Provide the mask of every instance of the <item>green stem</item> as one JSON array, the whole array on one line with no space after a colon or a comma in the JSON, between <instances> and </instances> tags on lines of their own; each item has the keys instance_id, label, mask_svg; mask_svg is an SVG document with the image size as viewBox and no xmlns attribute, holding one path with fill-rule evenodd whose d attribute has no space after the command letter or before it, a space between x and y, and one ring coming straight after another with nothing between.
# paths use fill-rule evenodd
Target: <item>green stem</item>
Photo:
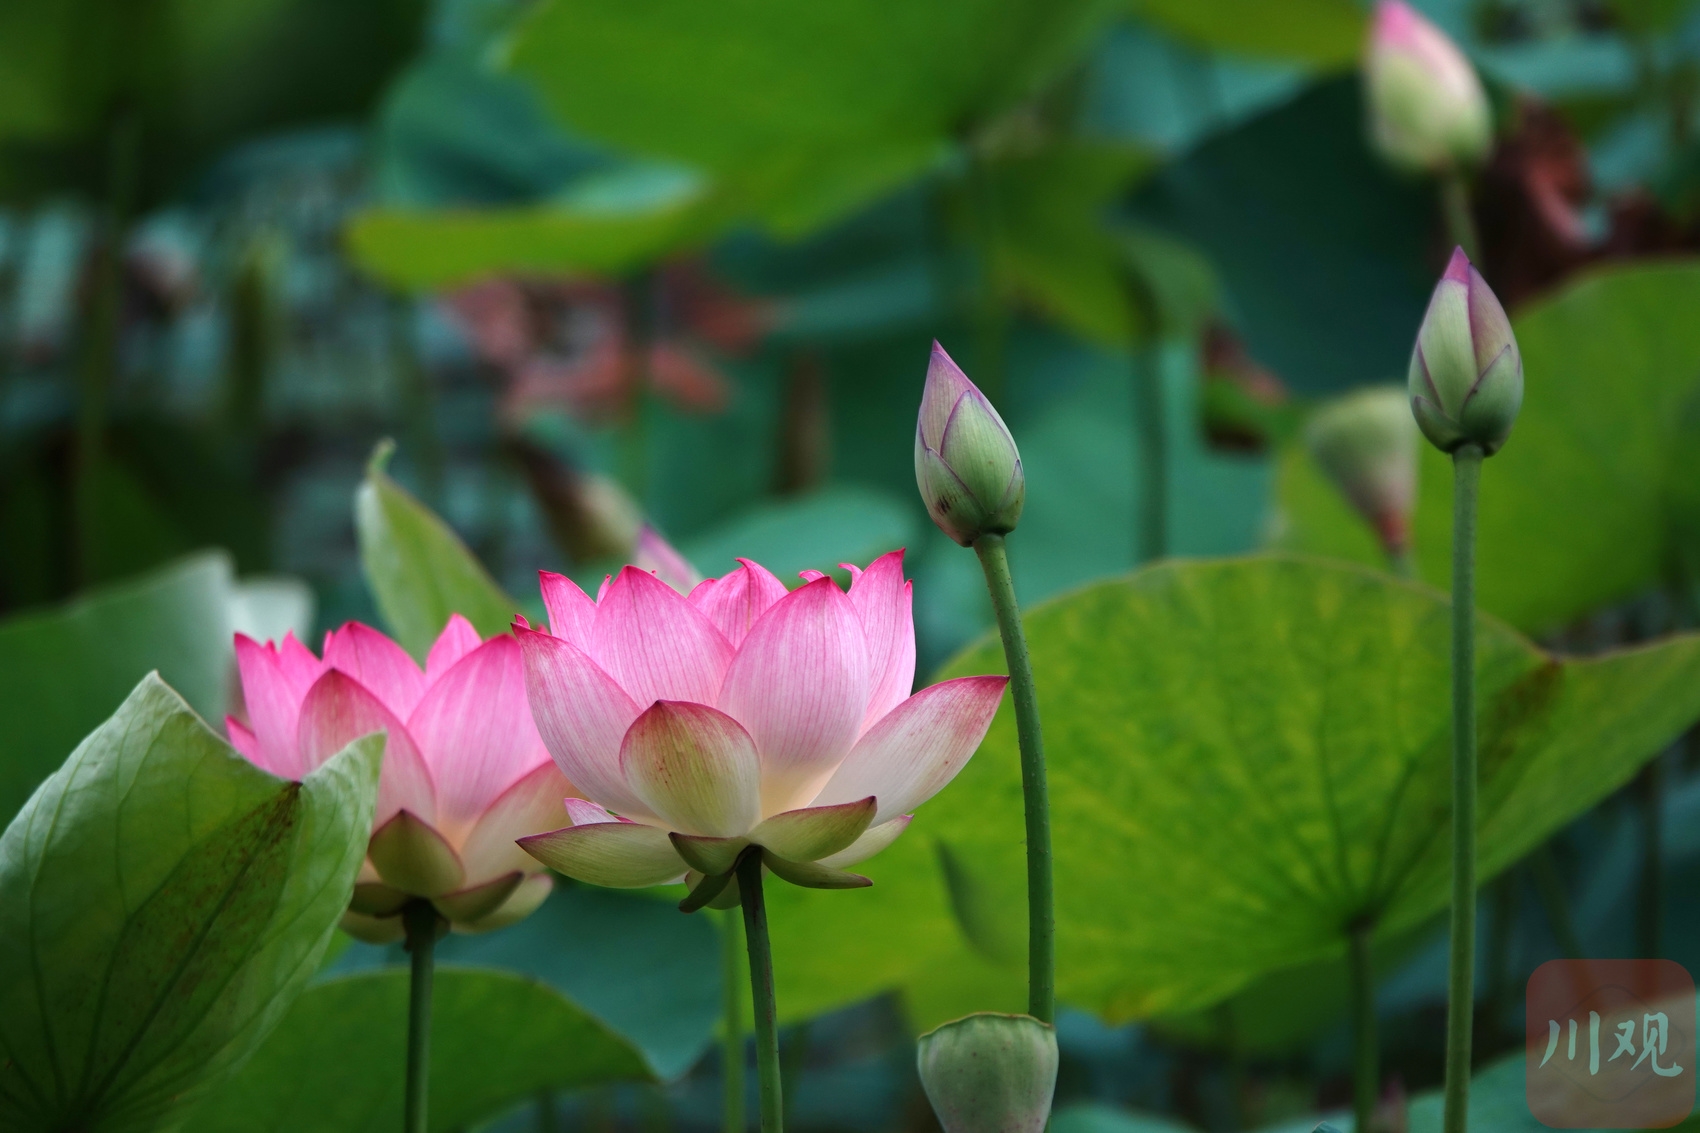
<instances>
[{"instance_id":1,"label":"green stem","mask_svg":"<svg viewBox=\"0 0 1700 1133\"><path fill-rule=\"evenodd\" d=\"M404 908L402 915L406 936L406 947L411 955L411 973L404 1127L404 1133L425 1133L427 1126L430 1034L434 947L438 931L438 914L429 901L414 900Z\"/></svg>"},{"instance_id":2,"label":"green stem","mask_svg":"<svg viewBox=\"0 0 1700 1133\"><path fill-rule=\"evenodd\" d=\"M738 913L727 910L723 917L723 1030L722 1039L723 1133L744 1133L747 1121L744 1090L745 1046L742 1011L744 991L741 964L743 945L742 923Z\"/></svg>"},{"instance_id":3,"label":"green stem","mask_svg":"<svg viewBox=\"0 0 1700 1133\"><path fill-rule=\"evenodd\" d=\"M1476 911L1476 810L1477 770L1474 695L1474 572L1478 487L1483 454L1479 445L1467 444L1455 451L1452 616L1453 806L1452 886L1443 1133L1462 1133L1466 1130L1473 1018Z\"/></svg>"},{"instance_id":4,"label":"green stem","mask_svg":"<svg viewBox=\"0 0 1700 1133\"><path fill-rule=\"evenodd\" d=\"M736 864L749 962L756 1047L761 1133L782 1133L784 1108L776 1019L775 996L770 945L762 886L762 865L760 853L746 851Z\"/></svg>"},{"instance_id":5,"label":"green stem","mask_svg":"<svg viewBox=\"0 0 1700 1133\"><path fill-rule=\"evenodd\" d=\"M1389 554L1389 566L1392 573L1398 578L1413 580L1418 579L1419 575L1415 556L1409 546Z\"/></svg>"},{"instance_id":6,"label":"green stem","mask_svg":"<svg viewBox=\"0 0 1700 1133\"><path fill-rule=\"evenodd\" d=\"M1442 175L1440 189L1448 236L1455 245L1463 248L1467 256L1473 261L1478 261L1480 253L1479 237L1471 206L1468 183L1463 173L1456 169Z\"/></svg>"},{"instance_id":7,"label":"green stem","mask_svg":"<svg viewBox=\"0 0 1700 1133\"><path fill-rule=\"evenodd\" d=\"M1348 938L1350 989L1354 1052L1354 1133L1370 1133L1379 1092L1379 1058L1374 974L1371 950L1374 923L1366 919L1351 925Z\"/></svg>"},{"instance_id":8,"label":"green stem","mask_svg":"<svg viewBox=\"0 0 1700 1133\"><path fill-rule=\"evenodd\" d=\"M998 624L1008 667L1016 717L1022 773L1026 830L1029 939L1029 1013L1043 1022L1054 1023L1054 986L1055 974L1052 858L1046 765L1035 684L1002 534L983 534L973 544L982 565Z\"/></svg>"},{"instance_id":9,"label":"green stem","mask_svg":"<svg viewBox=\"0 0 1700 1133\"><path fill-rule=\"evenodd\" d=\"M536 1133L558 1133L559 1124L556 1109L553 1090L544 1089L536 1096Z\"/></svg>"}]
</instances>

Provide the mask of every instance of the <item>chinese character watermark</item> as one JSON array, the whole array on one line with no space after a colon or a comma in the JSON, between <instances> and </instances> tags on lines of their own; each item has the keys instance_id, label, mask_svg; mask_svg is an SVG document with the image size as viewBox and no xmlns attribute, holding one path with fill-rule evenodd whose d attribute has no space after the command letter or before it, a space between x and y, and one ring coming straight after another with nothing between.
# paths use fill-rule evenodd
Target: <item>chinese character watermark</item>
<instances>
[{"instance_id":1,"label":"chinese character watermark","mask_svg":"<svg viewBox=\"0 0 1700 1133\"><path fill-rule=\"evenodd\" d=\"M1531 1112L1545 1125L1557 1128L1663 1128L1682 1122L1694 1108L1696 1003L1694 982L1680 965L1665 960L1563 960L1543 964L1529 980L1527 1006L1527 1097Z\"/></svg>"}]
</instances>

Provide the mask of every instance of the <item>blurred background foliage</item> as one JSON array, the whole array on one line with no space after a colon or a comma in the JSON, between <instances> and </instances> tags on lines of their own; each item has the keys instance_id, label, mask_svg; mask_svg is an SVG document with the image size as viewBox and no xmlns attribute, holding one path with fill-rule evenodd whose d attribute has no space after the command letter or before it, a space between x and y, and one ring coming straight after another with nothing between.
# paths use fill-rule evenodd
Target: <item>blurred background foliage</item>
<instances>
[{"instance_id":1,"label":"blurred background foliage","mask_svg":"<svg viewBox=\"0 0 1700 1133\"><path fill-rule=\"evenodd\" d=\"M1253 829L1229 801L1200 829L1197 759L1231 782L1263 766L1316 770L1328 730L1232 744L1328 682L1286 652L1248 660L1317 607L1336 611L1330 640L1368 673L1398 637L1432 669L1439 598L1350 567L1174 566L1106 583L1148 561L1283 549L1383 566L1380 548L1304 451L1301 424L1328 397L1400 378L1428 291L1449 250L1433 185L1389 172L1367 148L1356 66L1369 13L1355 0L942 0L930 4L519 0L11 0L0 11L0 647L6 817L151 667L211 720L233 705L229 631L311 637L351 617L380 623L416 652L456 607L490 633L535 603L538 567L596 582L653 523L709 574L744 554L787 576L907 546L923 675L997 666L978 568L929 525L912 486L912 426L930 339L940 339L996 402L1021 444L1031 495L1011 552L1024 603L1067 596L1033 615L1063 800L1106 792L1144 834L1102 816L1061 831L1064 988L1059 1133L1302 1127L1349 1096L1339 922L1375 905L1389 1101L1414 1131L1436 1126L1444 950L1436 934L1431 809L1390 806L1406 838L1301 917L1223 921L1215 911L1292 889L1304 839L1267 838L1230 881L1189 872ZM1506 689L1549 648L1587 655L1695 623L1700 281L1700 8L1683 0L1427 0L1419 6L1465 47L1490 86L1500 142L1472 186L1486 275L1513 313L1530 377L1527 411L1483 490L1480 593ZM1693 902L1665 899L1700 884L1700 782L1687 744L1658 750L1700 691L1691 648L1668 644L1613 661L1571 661L1536 715L1507 724L1485 890L1477 1103L1496 1129L1521 1129L1518 988L1536 963L1566 953L1663 955L1700 965ZM466 1032L432 1103L445 1128L709 1129L720 1122L720 926L655 897L563 885L540 914L508 933L451 941L439 1013ZM792 1126L846 1132L928 1128L910 1036L956 1011L1019 1003L1020 893L1012 888L1008 721L969 772L871 872L868 894L775 894ZM394 952L352 944L193 1129L299 1128L289 1102L336 1130L379 1124L388 1023L347 1023L398 997ZM1233 611L1245 636L1191 641L1162 672L1201 674L1172 688L1136 680L1174 616L1153 593ZM1431 780L1438 748L1417 726L1410 735L1368 737L1356 797L1374 811L1395 772ZM1443 461L1425 452L1414 534L1422 577L1445 584L1448 493ZM303 1079L313 1036L335 1033L336 1066ZM1509 784L1537 763L1565 789L1532 798ZM1236 671L1260 693L1212 698L1205 675ZM1107 915L1090 892L1137 889Z\"/></svg>"}]
</instances>

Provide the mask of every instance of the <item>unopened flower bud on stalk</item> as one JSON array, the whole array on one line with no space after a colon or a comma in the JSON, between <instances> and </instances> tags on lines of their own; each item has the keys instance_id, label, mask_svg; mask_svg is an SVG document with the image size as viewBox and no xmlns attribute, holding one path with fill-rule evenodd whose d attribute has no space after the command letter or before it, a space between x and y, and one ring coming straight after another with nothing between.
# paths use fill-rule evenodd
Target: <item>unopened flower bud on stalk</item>
<instances>
[{"instance_id":1,"label":"unopened flower bud on stalk","mask_svg":"<svg viewBox=\"0 0 1700 1133\"><path fill-rule=\"evenodd\" d=\"M1360 390L1327 403L1313 415L1304 432L1305 445L1315 461L1377 533L1386 551L1396 557L1409 548L1409 530L1417 489L1417 430L1413 427L1406 393L1396 387L1386 386Z\"/></svg>"},{"instance_id":2,"label":"unopened flower bud on stalk","mask_svg":"<svg viewBox=\"0 0 1700 1133\"><path fill-rule=\"evenodd\" d=\"M917 424L915 455L917 483L931 518L942 531L963 546L971 546L980 535L1007 533L1015 528L1024 505L1025 483L1020 456L1012 436L993 406L936 341L933 348Z\"/></svg>"},{"instance_id":3,"label":"unopened flower bud on stalk","mask_svg":"<svg viewBox=\"0 0 1700 1133\"><path fill-rule=\"evenodd\" d=\"M1452 40L1402 0L1382 0L1378 3L1367 47L1364 69L1372 143L1390 163L1416 171L1437 172L1482 161L1492 144L1492 124L1488 100L1474 68Z\"/></svg>"},{"instance_id":4,"label":"unopened flower bud on stalk","mask_svg":"<svg viewBox=\"0 0 1700 1133\"><path fill-rule=\"evenodd\" d=\"M1058 1066L1058 1050L1054 1028L1028 1015L985 1013L973 1014L938 1027L918 1039L918 1070L924 1089L945 1133L1042 1133L1051 1109Z\"/></svg>"},{"instance_id":5,"label":"unopened flower bud on stalk","mask_svg":"<svg viewBox=\"0 0 1700 1133\"><path fill-rule=\"evenodd\" d=\"M1487 456L1502 447L1516 419L1523 397L1522 361L1508 317L1491 289L1463 252L1457 248L1434 291L1418 335L1409 368L1408 384L1413 414L1425 437L1447 454L1470 442L1479 445Z\"/></svg>"}]
</instances>

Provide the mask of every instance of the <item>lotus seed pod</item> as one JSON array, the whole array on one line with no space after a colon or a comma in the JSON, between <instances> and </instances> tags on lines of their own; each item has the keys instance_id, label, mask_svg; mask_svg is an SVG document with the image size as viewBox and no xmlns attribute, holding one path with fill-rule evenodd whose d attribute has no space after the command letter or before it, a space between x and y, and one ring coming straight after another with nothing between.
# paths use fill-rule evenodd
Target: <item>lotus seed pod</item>
<instances>
[{"instance_id":1,"label":"lotus seed pod","mask_svg":"<svg viewBox=\"0 0 1700 1133\"><path fill-rule=\"evenodd\" d=\"M945 1133L1043 1133L1053 1100L1058 1064L1058 1049L1054 1028L1028 1015L977 1013L946 1024L920 1037L918 1044L918 1069L924 1088Z\"/></svg>"},{"instance_id":2,"label":"lotus seed pod","mask_svg":"<svg viewBox=\"0 0 1700 1133\"><path fill-rule=\"evenodd\" d=\"M1487 456L1498 450L1509 436L1524 397L1522 361L1509 319L1491 289L1463 252L1457 249L1433 294L1411 357L1408 384L1413 414L1424 435L1440 450L1451 454L1464 444L1477 444Z\"/></svg>"},{"instance_id":3,"label":"lotus seed pod","mask_svg":"<svg viewBox=\"0 0 1700 1133\"><path fill-rule=\"evenodd\" d=\"M941 530L962 546L970 546L982 534L1003 534L1015 529L1025 498L1025 480L1019 453L1009 430L989 401L935 341L917 422L915 457L917 484L931 518Z\"/></svg>"},{"instance_id":4,"label":"lotus seed pod","mask_svg":"<svg viewBox=\"0 0 1700 1133\"><path fill-rule=\"evenodd\" d=\"M1402 0L1381 0L1377 7L1367 47L1364 69L1371 138L1378 151L1393 165L1417 171L1437 172L1482 161L1493 143L1489 103L1476 72L1455 43Z\"/></svg>"}]
</instances>

